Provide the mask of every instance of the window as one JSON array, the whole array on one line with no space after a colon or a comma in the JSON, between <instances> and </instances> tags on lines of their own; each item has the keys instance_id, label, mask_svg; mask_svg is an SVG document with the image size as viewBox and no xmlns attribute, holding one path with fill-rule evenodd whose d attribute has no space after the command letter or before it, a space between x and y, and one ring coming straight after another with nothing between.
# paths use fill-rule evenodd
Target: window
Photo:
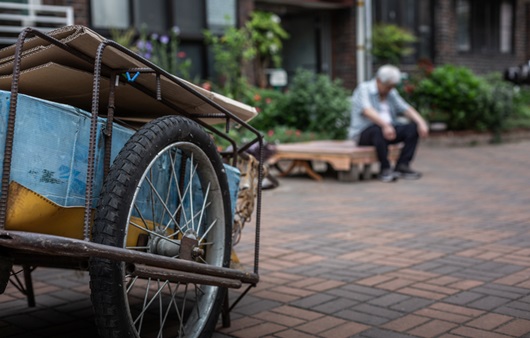
<instances>
[{"instance_id":1,"label":"window","mask_svg":"<svg viewBox=\"0 0 530 338\"><path fill-rule=\"evenodd\" d=\"M112 1L104 0L91 0L91 11L92 25L96 28L110 28L127 29L130 23L129 16L129 0L116 0Z\"/></svg>"},{"instance_id":2,"label":"window","mask_svg":"<svg viewBox=\"0 0 530 338\"><path fill-rule=\"evenodd\" d=\"M394 24L407 29L417 37L417 41L414 45L414 54L406 57L401 62L411 64L415 63L420 59L432 59L434 54L433 41L433 16L432 12L434 8L434 2L431 0L375 0L374 4L375 20L376 23Z\"/></svg>"},{"instance_id":3,"label":"window","mask_svg":"<svg viewBox=\"0 0 530 338\"><path fill-rule=\"evenodd\" d=\"M222 33L226 27L232 26L236 25L236 0L207 0L207 22L208 28L213 32L218 33Z\"/></svg>"},{"instance_id":4,"label":"window","mask_svg":"<svg viewBox=\"0 0 530 338\"><path fill-rule=\"evenodd\" d=\"M162 33L166 31L168 23L165 7L166 0L152 0L148 1L142 0L133 0L134 26L139 32L143 29L147 29L151 32L155 32Z\"/></svg>"},{"instance_id":5,"label":"window","mask_svg":"<svg viewBox=\"0 0 530 338\"><path fill-rule=\"evenodd\" d=\"M206 25L204 2L195 0L173 0L173 15L174 21L184 35L193 36L202 36L202 32Z\"/></svg>"},{"instance_id":6,"label":"window","mask_svg":"<svg viewBox=\"0 0 530 338\"><path fill-rule=\"evenodd\" d=\"M456 8L457 22L457 47L459 51L468 51L471 49L470 36L470 23L471 11L470 0L457 0Z\"/></svg>"},{"instance_id":7,"label":"window","mask_svg":"<svg viewBox=\"0 0 530 338\"><path fill-rule=\"evenodd\" d=\"M464 52L495 53L511 53L513 48L512 43L514 22L513 18L514 0L456 0L456 7L457 29L457 46L459 51Z\"/></svg>"}]
</instances>

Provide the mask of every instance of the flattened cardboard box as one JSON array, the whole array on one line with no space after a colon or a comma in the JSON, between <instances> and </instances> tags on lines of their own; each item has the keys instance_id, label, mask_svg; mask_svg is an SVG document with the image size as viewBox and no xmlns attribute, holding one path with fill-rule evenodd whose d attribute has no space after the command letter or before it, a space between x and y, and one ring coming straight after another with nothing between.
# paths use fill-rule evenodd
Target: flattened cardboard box
<instances>
[{"instance_id":1,"label":"flattened cardboard box","mask_svg":"<svg viewBox=\"0 0 530 338\"><path fill-rule=\"evenodd\" d=\"M18 90L22 93L57 102L69 104L87 110L91 110L93 79L93 65L49 42L39 37L26 40L22 54L21 75ZM162 75L160 85L162 98L189 114L220 114L219 110L213 107L204 99L190 92L187 87L218 104L244 121L248 121L258 114L255 108L210 91L178 78L183 84L182 86ZM116 90L116 116L123 119L143 123L160 116L179 113L157 100L157 86L156 75L151 73L141 73L136 80L137 84L145 88L146 94L121 80ZM105 38L83 26L68 26L53 31L48 34L91 59L95 59L98 48ZM102 62L104 66L114 70L145 68L145 64L119 50L108 46L104 51ZM15 46L10 46L0 50L0 89L10 90L13 69ZM99 107L102 114L106 113L109 86L108 72L102 71ZM204 122L211 124L226 121L223 119L205 119Z\"/></svg>"}]
</instances>

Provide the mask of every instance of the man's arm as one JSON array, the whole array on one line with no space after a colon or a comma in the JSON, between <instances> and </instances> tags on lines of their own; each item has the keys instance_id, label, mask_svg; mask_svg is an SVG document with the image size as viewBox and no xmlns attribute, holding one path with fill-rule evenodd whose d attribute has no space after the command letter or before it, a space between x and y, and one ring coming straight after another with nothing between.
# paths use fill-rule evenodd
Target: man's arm
<instances>
[{"instance_id":1,"label":"man's arm","mask_svg":"<svg viewBox=\"0 0 530 338\"><path fill-rule=\"evenodd\" d=\"M371 107L367 107L363 109L363 113L365 117L371 120L372 122L381 127L383 134L383 135L387 140L391 140L395 139L396 135L396 133L394 127L390 124L381 119L378 112L373 108Z\"/></svg>"},{"instance_id":2,"label":"man's arm","mask_svg":"<svg viewBox=\"0 0 530 338\"><path fill-rule=\"evenodd\" d=\"M404 111L404 115L411 120L416 123L418 131L419 136L423 138L427 137L429 133L429 128L426 122L416 109L415 109L411 106L410 105L408 109Z\"/></svg>"}]
</instances>

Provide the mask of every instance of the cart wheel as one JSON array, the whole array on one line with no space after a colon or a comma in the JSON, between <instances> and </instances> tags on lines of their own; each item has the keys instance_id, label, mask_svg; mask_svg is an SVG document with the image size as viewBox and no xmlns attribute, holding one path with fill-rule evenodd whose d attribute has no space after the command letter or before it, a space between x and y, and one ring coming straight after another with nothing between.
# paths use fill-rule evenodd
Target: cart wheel
<instances>
[{"instance_id":1,"label":"cart wheel","mask_svg":"<svg viewBox=\"0 0 530 338\"><path fill-rule=\"evenodd\" d=\"M153 120L132 136L115 160L105 181L95 218L92 236L94 242L181 259L186 259L211 265L228 267L230 258L232 218L226 173L221 159L211 138L198 124L180 116L169 116ZM226 292L225 288L180 281L153 275L132 276L124 263L94 258L90 263L91 290L97 325L103 337L209 337L215 328Z\"/></svg>"}]
</instances>

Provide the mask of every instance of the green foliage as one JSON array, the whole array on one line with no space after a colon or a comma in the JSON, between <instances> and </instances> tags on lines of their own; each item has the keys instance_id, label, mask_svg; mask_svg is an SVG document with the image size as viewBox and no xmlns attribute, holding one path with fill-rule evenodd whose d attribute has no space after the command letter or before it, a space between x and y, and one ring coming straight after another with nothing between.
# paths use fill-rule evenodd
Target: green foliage
<instances>
[{"instance_id":1,"label":"green foliage","mask_svg":"<svg viewBox=\"0 0 530 338\"><path fill-rule=\"evenodd\" d=\"M285 104L285 95L282 91L270 89L263 89L249 86L245 91L241 101L256 108L259 113L250 123L257 129L262 131L272 129L278 125L278 121L280 120L283 113L283 107Z\"/></svg>"},{"instance_id":2,"label":"green foliage","mask_svg":"<svg viewBox=\"0 0 530 338\"><path fill-rule=\"evenodd\" d=\"M144 27L136 44L136 49L140 55L172 74L180 77L184 79L190 79L190 75L189 71L191 66L191 60L187 57L185 52L179 51L180 31L178 27L174 27L171 31L169 35L160 35L155 33L148 35L146 29Z\"/></svg>"},{"instance_id":3,"label":"green foliage","mask_svg":"<svg viewBox=\"0 0 530 338\"><path fill-rule=\"evenodd\" d=\"M227 96L238 99L242 96L245 88L249 85L242 75L242 67L251 61L255 61L255 68L259 86L264 88L266 84L266 76L265 71L271 64L278 68L281 64L281 52L283 47L282 40L288 38L288 34L281 27L279 17L271 13L257 11L250 14L251 18L242 28L229 27L221 37L207 30L203 32L207 44L211 46L214 57L214 66L220 85L220 91Z\"/></svg>"},{"instance_id":4,"label":"green foliage","mask_svg":"<svg viewBox=\"0 0 530 338\"><path fill-rule=\"evenodd\" d=\"M110 30L112 40L125 47L130 49L132 48L134 49L133 45L134 39L136 35L136 31L134 28L130 28L127 30L122 30L114 28Z\"/></svg>"},{"instance_id":5,"label":"green foliage","mask_svg":"<svg viewBox=\"0 0 530 338\"><path fill-rule=\"evenodd\" d=\"M277 126L319 134L325 134L327 138L336 139L342 139L346 136L349 123L349 114L350 102L349 95L338 80L332 82L327 75L316 75L309 71L300 69L295 74L287 92L281 96L276 91L266 90L257 91L254 97L254 103L248 102L250 104L257 105L261 109L260 116L251 123L260 130L274 130Z\"/></svg>"},{"instance_id":6,"label":"green foliage","mask_svg":"<svg viewBox=\"0 0 530 338\"><path fill-rule=\"evenodd\" d=\"M505 126L510 117L517 115L524 105L515 87L510 83L503 81L501 75L496 73L481 77L476 75L468 68L451 65L437 67L431 72L426 72L420 79L413 79L404 85L401 90L405 98L418 109L427 120L446 122L449 130L464 130L491 131L498 136Z\"/></svg>"},{"instance_id":7,"label":"green foliage","mask_svg":"<svg viewBox=\"0 0 530 338\"><path fill-rule=\"evenodd\" d=\"M280 19L275 13L256 11L251 13L251 20L249 20L245 26L250 35L252 43L257 52L257 56L266 67L272 62L272 66L279 67L281 64L281 51L283 47L283 40L289 37L288 33L281 27Z\"/></svg>"},{"instance_id":8,"label":"green foliage","mask_svg":"<svg viewBox=\"0 0 530 338\"><path fill-rule=\"evenodd\" d=\"M248 31L244 29L238 29L234 27L229 27L225 32L223 36L217 36L209 31L203 31L207 44L211 45L214 57L214 66L220 86L220 90L223 94L232 98L238 99L247 85L246 81L242 75L242 65L253 58L257 54L253 46Z\"/></svg>"},{"instance_id":9,"label":"green foliage","mask_svg":"<svg viewBox=\"0 0 530 338\"><path fill-rule=\"evenodd\" d=\"M282 28L280 19L275 13L256 11L251 13L251 19L246 23L245 28L248 32L250 36L252 44L256 51L255 68L258 84L261 88L265 88L267 84L267 79L265 70L271 67L280 67L282 62L281 53L283 46L283 40L288 39L290 35Z\"/></svg>"},{"instance_id":10,"label":"green foliage","mask_svg":"<svg viewBox=\"0 0 530 338\"><path fill-rule=\"evenodd\" d=\"M402 57L412 54L415 50L409 46L417 40L415 36L405 29L395 25L389 24L378 24L374 26L372 41L372 53L378 63L382 63L399 64Z\"/></svg>"}]
</instances>

